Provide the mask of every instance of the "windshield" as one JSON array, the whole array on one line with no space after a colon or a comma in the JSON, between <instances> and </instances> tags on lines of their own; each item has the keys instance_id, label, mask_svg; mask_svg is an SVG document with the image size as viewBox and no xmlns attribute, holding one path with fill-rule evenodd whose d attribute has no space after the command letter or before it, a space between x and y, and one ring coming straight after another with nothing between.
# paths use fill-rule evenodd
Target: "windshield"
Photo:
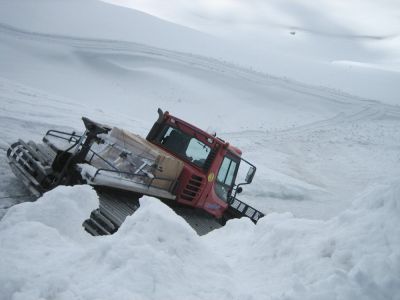
<instances>
[{"instance_id":1,"label":"windshield","mask_svg":"<svg viewBox=\"0 0 400 300\"><path fill-rule=\"evenodd\" d=\"M187 160L191 162L197 166L203 168L208 157L211 151L210 147L201 141L194 137L189 135L178 129L170 126L164 129L161 133L157 140L162 146L182 159Z\"/></svg>"}]
</instances>

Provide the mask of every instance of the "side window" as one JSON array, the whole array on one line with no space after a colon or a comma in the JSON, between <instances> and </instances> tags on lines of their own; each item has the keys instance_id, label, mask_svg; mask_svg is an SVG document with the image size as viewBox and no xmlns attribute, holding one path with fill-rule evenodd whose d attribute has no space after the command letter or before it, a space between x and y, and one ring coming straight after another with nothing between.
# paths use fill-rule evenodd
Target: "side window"
<instances>
[{"instance_id":1,"label":"side window","mask_svg":"<svg viewBox=\"0 0 400 300\"><path fill-rule=\"evenodd\" d=\"M219 171L217 177L217 181L225 185L231 186L234 176L236 169L237 163L227 157L225 157L222 163Z\"/></svg>"},{"instance_id":2,"label":"side window","mask_svg":"<svg viewBox=\"0 0 400 300\"><path fill-rule=\"evenodd\" d=\"M185 152L187 145L187 140L188 140L187 136L180 131L172 127L169 127L165 132L161 138L160 141L163 146L172 152L180 156Z\"/></svg>"},{"instance_id":3,"label":"side window","mask_svg":"<svg viewBox=\"0 0 400 300\"><path fill-rule=\"evenodd\" d=\"M225 157L221 165L220 169L218 173L216 182L215 186L215 190L218 196L222 199L226 201L228 198L228 194L230 193L233 186L238 164L237 162L227 157Z\"/></svg>"},{"instance_id":4,"label":"side window","mask_svg":"<svg viewBox=\"0 0 400 300\"><path fill-rule=\"evenodd\" d=\"M226 176L229 169L230 161L230 160L225 157L222 163L219 171L217 177L218 182L224 182Z\"/></svg>"}]
</instances>

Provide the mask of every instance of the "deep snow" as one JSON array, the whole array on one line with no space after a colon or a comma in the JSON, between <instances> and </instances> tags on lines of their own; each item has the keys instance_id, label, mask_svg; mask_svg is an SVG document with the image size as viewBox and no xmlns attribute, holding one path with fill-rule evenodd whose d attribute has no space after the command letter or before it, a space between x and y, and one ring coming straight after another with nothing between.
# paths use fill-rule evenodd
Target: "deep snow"
<instances>
[{"instance_id":1,"label":"deep snow","mask_svg":"<svg viewBox=\"0 0 400 300\"><path fill-rule=\"evenodd\" d=\"M96 205L98 200L95 192L89 186L59 187L46 194L35 203L24 203L10 208L0 224L0 280L3 299L195 299L397 299L400 292L400 237L399 233L400 193L398 181L390 185L376 186L354 201L352 207L328 221L320 221L294 218L290 213L282 214L272 213L263 218L256 226L247 219L229 221L224 228L201 237L182 219L158 200L146 197L141 200L141 208L132 216L128 218L117 233L111 236L93 237L81 231L81 222Z\"/></svg>"},{"instance_id":2,"label":"deep snow","mask_svg":"<svg viewBox=\"0 0 400 300\"><path fill-rule=\"evenodd\" d=\"M159 299L214 299L218 298L255 299L398 299L400 266L399 224L400 108L326 88L307 85L297 81L262 73L215 58L219 53L208 56L195 55L166 37L188 35L202 40L210 38L144 15L120 8L114 10L108 5L93 1L52 2L5 1L0 3L0 135L0 217L6 214L0 221L0 299ZM158 106L207 130L216 130L218 135L242 149L245 157L256 164L258 169L254 182L239 197L268 214L256 227L247 220L235 220L219 231L200 238L180 217L152 198L144 198L140 210L126 222L118 233L109 237L92 238L82 230L81 224L98 201L90 187L58 188L36 202L20 204L8 209L12 204L32 199L8 167L6 153L8 146L19 138L38 141L49 128L82 130L81 115L145 135L155 119ZM105 16L157 28L152 36L121 30L121 24L108 27L102 23ZM75 20L63 17L62 11L74 11L78 6L81 10ZM85 16L91 14L91 26L80 28ZM17 17L24 4L29 7ZM189 38L187 47L193 45Z\"/></svg>"}]
</instances>

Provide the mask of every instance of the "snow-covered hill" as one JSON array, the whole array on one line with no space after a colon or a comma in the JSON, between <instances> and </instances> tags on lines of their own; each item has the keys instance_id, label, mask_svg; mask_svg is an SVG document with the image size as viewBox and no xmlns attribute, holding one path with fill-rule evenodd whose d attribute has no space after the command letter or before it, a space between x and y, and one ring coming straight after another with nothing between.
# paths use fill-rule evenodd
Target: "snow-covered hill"
<instances>
[{"instance_id":1,"label":"snow-covered hill","mask_svg":"<svg viewBox=\"0 0 400 300\"><path fill-rule=\"evenodd\" d=\"M47 1L49 0L29 1L21 0L11 1L7 0L0 2L1 22L24 30L45 33L50 35L55 34L74 37L101 39L136 42L167 49L189 52L204 51L205 45L219 42L218 40L209 35L159 19L139 11L131 10L94 0Z\"/></svg>"},{"instance_id":2,"label":"snow-covered hill","mask_svg":"<svg viewBox=\"0 0 400 300\"><path fill-rule=\"evenodd\" d=\"M0 299L159 299L217 299L315 299L336 298L394 299L400 292L400 249L398 225L400 158L400 108L322 87L311 86L294 80L259 72L218 59L224 51L218 39L130 10L95 1L18 1L0 2L0 192L1 219L0 224ZM257 165L258 169L254 183L245 189L241 198L268 214L256 228L246 220L232 221L222 230L200 238L174 213L153 199L145 198L138 213L128 219L117 234L109 237L93 238L80 229L81 222L97 204L96 194L88 187L60 188L47 194L37 202L18 205L8 209L11 205L31 198L8 167L6 153L8 146L19 138L39 141L48 128L82 128L80 116L87 116L102 122L119 126L144 135L155 119L158 106L205 129L216 130L219 136L240 147L246 157Z\"/></svg>"},{"instance_id":3,"label":"snow-covered hill","mask_svg":"<svg viewBox=\"0 0 400 300\"><path fill-rule=\"evenodd\" d=\"M198 29L211 35L216 35L232 42L231 47L223 56L250 65L259 70L281 76L298 79L311 84L329 86L365 97L372 98L394 104L399 104L400 58L398 49L400 48L400 8L397 0L382 0L378 2L373 0L351 0L343 1L321 0L316 4L307 0L255 0L251 1L231 0L194 0L190 1L172 0L166 2L162 0L105 0L103 1L137 9L176 23Z\"/></svg>"},{"instance_id":4,"label":"snow-covered hill","mask_svg":"<svg viewBox=\"0 0 400 300\"><path fill-rule=\"evenodd\" d=\"M398 52L400 37L398 30L395 5L388 3L383 4L388 17L378 15L371 24L365 21L366 17L380 13L382 9L375 11L373 2L358 4L357 0L349 1L342 5L324 1L317 8L307 1L300 0L280 1L258 1L254 4L257 12L253 21L246 10L239 7L251 5L237 1L223 1L221 6L232 4L236 8L223 17L226 36L217 38L218 24L210 23L207 27L207 34L162 20L136 10L123 8L95 0L48 1L5 0L0 2L1 22L23 30L76 37L136 42L156 47L216 58L242 65L246 65L260 71L278 76L300 80L309 84L326 86L364 97L398 105L400 72ZM235 26L235 20L247 15L248 20L244 19L244 28L256 28L251 32ZM196 3L189 2L181 5L188 7L192 6L193 14L206 22L206 18L196 14ZM156 1L138 1L138 8L148 5L155 6ZM359 18L352 18L352 11L357 9L361 5ZM180 0L174 3L159 5L173 7ZM136 1L121 1L114 2L122 4ZM213 1L209 1L208 5L218 7L219 4L212 5ZM351 22L357 24L356 28L351 28ZM381 26L373 26L380 21ZM361 26L366 23L370 26ZM264 16L265 20L259 20Z\"/></svg>"}]
</instances>

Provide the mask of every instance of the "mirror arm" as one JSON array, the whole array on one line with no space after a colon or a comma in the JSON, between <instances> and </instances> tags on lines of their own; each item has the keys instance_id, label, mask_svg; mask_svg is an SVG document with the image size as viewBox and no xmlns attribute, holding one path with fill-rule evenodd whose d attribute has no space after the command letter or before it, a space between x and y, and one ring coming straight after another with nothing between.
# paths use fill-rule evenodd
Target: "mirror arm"
<instances>
[{"instance_id":1,"label":"mirror arm","mask_svg":"<svg viewBox=\"0 0 400 300\"><path fill-rule=\"evenodd\" d=\"M245 182L244 183L240 183L236 185L235 192L232 198L234 199L238 193L237 192L238 188L245 185L246 185L250 184Z\"/></svg>"},{"instance_id":2,"label":"mirror arm","mask_svg":"<svg viewBox=\"0 0 400 300\"><path fill-rule=\"evenodd\" d=\"M251 163L245 159L243 158L239 158L243 161L249 165L254 169L252 177L252 180L249 181L251 182L245 182L237 184L236 187L235 191L233 196L230 197L233 199L235 199L237 194L238 194L237 192L238 188L245 185L249 185L252 181L254 177L257 169L256 166Z\"/></svg>"}]
</instances>

